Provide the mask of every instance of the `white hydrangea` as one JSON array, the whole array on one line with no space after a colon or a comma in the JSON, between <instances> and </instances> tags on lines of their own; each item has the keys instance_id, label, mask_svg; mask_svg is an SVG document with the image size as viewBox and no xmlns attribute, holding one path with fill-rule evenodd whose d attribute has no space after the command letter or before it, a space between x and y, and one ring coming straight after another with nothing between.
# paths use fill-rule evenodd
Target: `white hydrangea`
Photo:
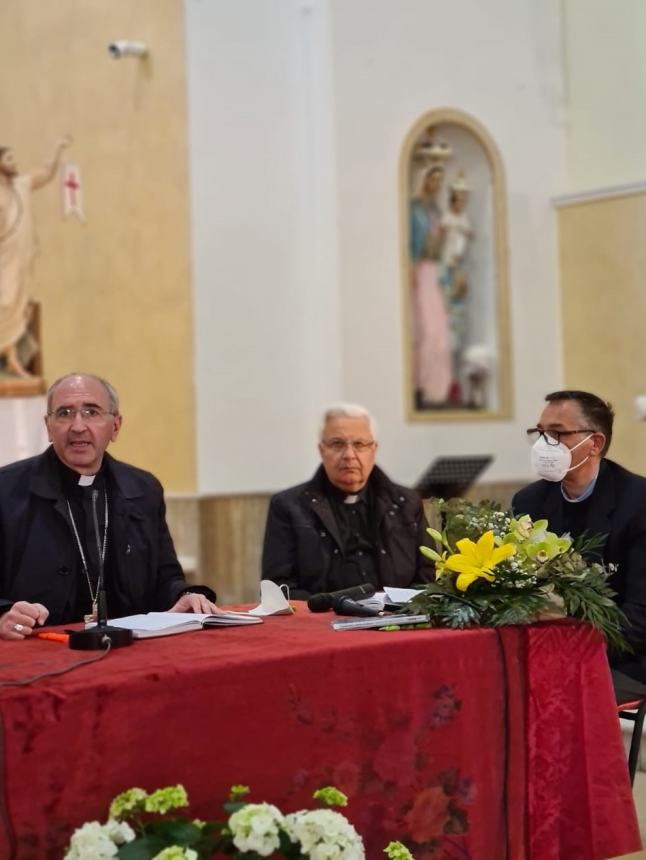
<instances>
[{"instance_id":1,"label":"white hydrangea","mask_svg":"<svg viewBox=\"0 0 646 860\"><path fill-rule=\"evenodd\" d=\"M109 819L104 826L104 830L113 842L117 845L119 845L133 841L136 834L128 823Z\"/></svg>"},{"instance_id":2,"label":"white hydrangea","mask_svg":"<svg viewBox=\"0 0 646 860\"><path fill-rule=\"evenodd\" d=\"M265 857L269 856L278 849L280 842L279 835L280 829L284 828L284 816L275 806L267 803L248 804L231 815L228 821L228 826L234 835L233 843L239 851L254 851L261 856Z\"/></svg>"},{"instance_id":3,"label":"white hydrangea","mask_svg":"<svg viewBox=\"0 0 646 860\"><path fill-rule=\"evenodd\" d=\"M361 837L343 815L333 810L322 809L309 811L305 810L288 815L285 819L285 828L293 842L300 844L302 853L314 860L364 860L365 852Z\"/></svg>"},{"instance_id":4,"label":"white hydrangea","mask_svg":"<svg viewBox=\"0 0 646 860\"><path fill-rule=\"evenodd\" d=\"M118 850L117 846L110 836L105 826L96 821L92 821L85 824L75 831L71 839L69 848L63 860L107 860L117 856Z\"/></svg>"}]
</instances>

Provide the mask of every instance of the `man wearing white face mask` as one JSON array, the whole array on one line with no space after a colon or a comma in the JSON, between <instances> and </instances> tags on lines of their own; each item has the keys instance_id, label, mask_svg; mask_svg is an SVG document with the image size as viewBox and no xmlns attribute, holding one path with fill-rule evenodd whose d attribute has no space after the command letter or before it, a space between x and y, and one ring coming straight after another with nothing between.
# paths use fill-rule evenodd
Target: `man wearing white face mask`
<instances>
[{"instance_id":1,"label":"man wearing white face mask","mask_svg":"<svg viewBox=\"0 0 646 860\"><path fill-rule=\"evenodd\" d=\"M611 405L595 395L587 392L573 390L555 392L546 396L546 405L535 428L526 431L534 442L531 454L532 466L541 479L519 491L512 500L512 506L517 515L528 514L534 519L548 519L550 530L560 534L568 532L575 538L584 533L598 536L603 540L595 556L618 566L609 583L617 594L617 601L627 620L623 631L638 654L646 655L646 479L627 470L605 457L611 441L614 415ZM646 656L642 663L635 657L630 673L646 682Z\"/></svg>"}]
</instances>

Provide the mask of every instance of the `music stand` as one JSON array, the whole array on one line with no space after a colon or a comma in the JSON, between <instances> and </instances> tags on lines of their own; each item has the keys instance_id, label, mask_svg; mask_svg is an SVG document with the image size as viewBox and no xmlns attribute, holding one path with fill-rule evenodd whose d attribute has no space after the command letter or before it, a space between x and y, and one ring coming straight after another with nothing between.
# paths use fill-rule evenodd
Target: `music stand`
<instances>
[{"instance_id":1,"label":"music stand","mask_svg":"<svg viewBox=\"0 0 646 860\"><path fill-rule=\"evenodd\" d=\"M493 455L477 455L475 456L449 456L436 458L420 478L414 488L423 499L434 497L446 499L463 496L483 471L489 466L493 459Z\"/></svg>"}]
</instances>

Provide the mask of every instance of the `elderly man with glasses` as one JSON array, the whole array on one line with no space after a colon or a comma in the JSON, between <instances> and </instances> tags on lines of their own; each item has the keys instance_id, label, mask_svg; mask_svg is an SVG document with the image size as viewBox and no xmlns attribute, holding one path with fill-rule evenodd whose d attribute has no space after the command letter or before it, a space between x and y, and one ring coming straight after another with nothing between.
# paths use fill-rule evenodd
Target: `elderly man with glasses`
<instances>
[{"instance_id":1,"label":"elderly man with glasses","mask_svg":"<svg viewBox=\"0 0 646 860\"><path fill-rule=\"evenodd\" d=\"M46 423L50 446L43 454L0 468L0 639L20 640L30 636L36 625L96 620L99 591L105 591L110 618L156 610L214 612L215 593L205 587L188 588L166 524L162 486L152 474L115 460L106 453L107 446L117 438L122 423L116 390L106 381L93 375L74 373L55 381L48 391Z\"/></svg>"},{"instance_id":2,"label":"elderly man with glasses","mask_svg":"<svg viewBox=\"0 0 646 860\"><path fill-rule=\"evenodd\" d=\"M310 481L276 494L271 501L266 526L262 562L262 577L290 587L290 597L303 599L314 593L329 592L364 584L406 587L429 578L428 562L419 551L419 546L427 542L426 523L420 498L412 491L394 483L374 464L377 447L375 424L367 410L355 404L338 404L325 411L318 446L322 464Z\"/></svg>"},{"instance_id":3,"label":"elderly man with glasses","mask_svg":"<svg viewBox=\"0 0 646 860\"><path fill-rule=\"evenodd\" d=\"M617 595L617 601L626 618L624 633L638 654L646 651L646 479L630 472L606 457L612 436L614 414L611 405L595 395L584 391L555 391L545 397L546 405L535 428L526 431L533 442L531 457L533 468L541 479L519 491L513 498L512 507L517 514L529 514L534 520L547 518L550 530L559 533L569 532L574 539L584 534L599 537L599 548L592 555L618 567L609 582ZM646 666L636 657L627 669L631 674L646 681Z\"/></svg>"}]
</instances>

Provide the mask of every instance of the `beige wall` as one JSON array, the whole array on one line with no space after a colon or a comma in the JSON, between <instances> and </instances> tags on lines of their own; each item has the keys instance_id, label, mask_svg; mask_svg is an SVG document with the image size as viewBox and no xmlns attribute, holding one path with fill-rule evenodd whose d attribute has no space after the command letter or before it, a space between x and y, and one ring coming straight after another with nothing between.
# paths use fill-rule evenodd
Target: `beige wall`
<instances>
[{"instance_id":1,"label":"beige wall","mask_svg":"<svg viewBox=\"0 0 646 860\"><path fill-rule=\"evenodd\" d=\"M191 284L188 213L185 74L183 2L175 0L1 0L0 29L2 143L13 145L21 169L40 165L61 133L72 133L75 143L66 156L82 169L87 224L62 220L58 182L38 191L33 201L42 251L36 263L33 293L43 304L44 372L49 381L72 369L87 369L109 377L121 392L125 424L113 454L155 472L169 490L189 491L195 488ZM107 53L107 44L119 37L147 41L152 53L146 63L130 57L115 61Z\"/></svg>"},{"instance_id":2,"label":"beige wall","mask_svg":"<svg viewBox=\"0 0 646 860\"><path fill-rule=\"evenodd\" d=\"M559 209L560 271L562 298L565 386L590 390L610 400L617 413L611 456L632 470L646 474L646 427L635 419L633 403L635 395L646 393L646 338L644 332L646 317L646 241L646 192L568 205Z\"/></svg>"}]
</instances>

